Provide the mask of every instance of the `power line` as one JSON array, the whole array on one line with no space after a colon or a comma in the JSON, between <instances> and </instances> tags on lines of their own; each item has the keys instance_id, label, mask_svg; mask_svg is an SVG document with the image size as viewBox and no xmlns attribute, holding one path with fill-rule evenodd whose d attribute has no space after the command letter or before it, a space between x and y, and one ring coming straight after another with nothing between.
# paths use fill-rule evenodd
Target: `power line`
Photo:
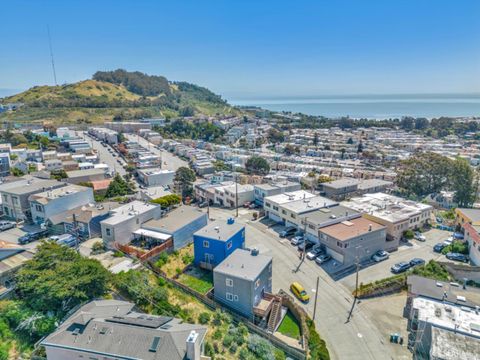
<instances>
[{"instance_id":1,"label":"power line","mask_svg":"<svg viewBox=\"0 0 480 360\"><path fill-rule=\"evenodd\" d=\"M57 86L57 80L55 66L54 60L53 51L52 45L50 31L48 23L47 26L47 31L49 46L50 53L52 66L53 73L55 86Z\"/></svg>"}]
</instances>

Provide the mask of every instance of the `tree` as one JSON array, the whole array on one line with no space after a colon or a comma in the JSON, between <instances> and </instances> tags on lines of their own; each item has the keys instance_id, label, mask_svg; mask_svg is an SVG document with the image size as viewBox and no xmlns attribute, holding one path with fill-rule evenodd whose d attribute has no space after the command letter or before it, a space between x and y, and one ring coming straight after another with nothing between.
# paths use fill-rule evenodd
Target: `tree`
<instances>
[{"instance_id":1,"label":"tree","mask_svg":"<svg viewBox=\"0 0 480 360\"><path fill-rule=\"evenodd\" d=\"M120 196L124 196L133 193L133 189L132 191L130 184L117 173L113 179L110 183L105 194L105 198L112 198Z\"/></svg>"},{"instance_id":2,"label":"tree","mask_svg":"<svg viewBox=\"0 0 480 360\"><path fill-rule=\"evenodd\" d=\"M351 145L352 143L353 145L353 140L351 136L347 141L347 144Z\"/></svg>"},{"instance_id":3,"label":"tree","mask_svg":"<svg viewBox=\"0 0 480 360\"><path fill-rule=\"evenodd\" d=\"M423 130L427 128L430 124L428 120L429 119L423 118L416 118L415 121L415 129L418 130Z\"/></svg>"},{"instance_id":4,"label":"tree","mask_svg":"<svg viewBox=\"0 0 480 360\"><path fill-rule=\"evenodd\" d=\"M182 197L186 197L192 195L193 190L192 183L196 180L196 176L193 170L187 167L179 167L176 172L174 179L175 183L180 187Z\"/></svg>"},{"instance_id":5,"label":"tree","mask_svg":"<svg viewBox=\"0 0 480 360\"><path fill-rule=\"evenodd\" d=\"M475 201L476 197L476 190L478 187L477 181L475 177L474 171L465 158L456 158L453 163L452 180L451 188L455 191L454 199L459 207L471 207Z\"/></svg>"},{"instance_id":6,"label":"tree","mask_svg":"<svg viewBox=\"0 0 480 360\"><path fill-rule=\"evenodd\" d=\"M404 117L401 119L400 126L401 128L407 131L412 131L415 125L415 119L412 117Z\"/></svg>"},{"instance_id":7,"label":"tree","mask_svg":"<svg viewBox=\"0 0 480 360\"><path fill-rule=\"evenodd\" d=\"M20 177L26 174L21 170L17 168L13 167L10 171L12 175L16 177Z\"/></svg>"},{"instance_id":8,"label":"tree","mask_svg":"<svg viewBox=\"0 0 480 360\"><path fill-rule=\"evenodd\" d=\"M267 137L270 143L280 143L284 142L285 138L282 132L274 128L271 128L268 130Z\"/></svg>"},{"instance_id":9,"label":"tree","mask_svg":"<svg viewBox=\"0 0 480 360\"><path fill-rule=\"evenodd\" d=\"M63 179L68 178L68 176L65 170L63 169L58 169L60 170L55 170L51 171L50 176L53 179L59 180L59 181Z\"/></svg>"},{"instance_id":10,"label":"tree","mask_svg":"<svg viewBox=\"0 0 480 360\"><path fill-rule=\"evenodd\" d=\"M77 305L89 300L103 296L107 292L110 274L97 260L85 258L72 249L54 242L43 242L38 248L33 258L25 263L16 276L16 287L21 298L27 300L29 305L32 309L46 313L50 311L62 315Z\"/></svg>"},{"instance_id":11,"label":"tree","mask_svg":"<svg viewBox=\"0 0 480 360\"><path fill-rule=\"evenodd\" d=\"M364 149L364 147L362 141L360 141L357 148L357 153L362 153Z\"/></svg>"},{"instance_id":12,"label":"tree","mask_svg":"<svg viewBox=\"0 0 480 360\"><path fill-rule=\"evenodd\" d=\"M246 165L246 169L249 174L262 175L266 175L270 172L270 167L268 163L264 158L257 156L252 156L247 160Z\"/></svg>"},{"instance_id":13,"label":"tree","mask_svg":"<svg viewBox=\"0 0 480 360\"><path fill-rule=\"evenodd\" d=\"M178 204L181 202L181 198L179 195L175 194L171 194L152 200L151 199L151 203L158 204L163 208L167 208L174 205Z\"/></svg>"},{"instance_id":14,"label":"tree","mask_svg":"<svg viewBox=\"0 0 480 360\"><path fill-rule=\"evenodd\" d=\"M397 175L396 182L399 187L407 191L407 193L416 195L422 197L449 188L452 168L452 161L448 158L438 154L430 152L422 152L415 154L409 158L400 162L397 169Z\"/></svg>"},{"instance_id":15,"label":"tree","mask_svg":"<svg viewBox=\"0 0 480 360\"><path fill-rule=\"evenodd\" d=\"M284 153L289 156L294 154L295 152L295 148L294 146L290 144L286 144L284 148Z\"/></svg>"},{"instance_id":16,"label":"tree","mask_svg":"<svg viewBox=\"0 0 480 360\"><path fill-rule=\"evenodd\" d=\"M317 132L314 133L313 145L316 147L318 146L319 140L319 136Z\"/></svg>"}]
</instances>

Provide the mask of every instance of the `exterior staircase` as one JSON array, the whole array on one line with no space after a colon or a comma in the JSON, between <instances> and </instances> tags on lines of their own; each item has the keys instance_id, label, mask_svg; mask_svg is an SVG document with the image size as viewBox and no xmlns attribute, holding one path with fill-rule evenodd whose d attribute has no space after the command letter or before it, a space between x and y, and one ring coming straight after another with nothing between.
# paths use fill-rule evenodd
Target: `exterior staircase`
<instances>
[{"instance_id":1,"label":"exterior staircase","mask_svg":"<svg viewBox=\"0 0 480 360\"><path fill-rule=\"evenodd\" d=\"M271 333L275 331L277 325L281 318L282 308L282 304L281 299L277 298L276 296L273 300L272 308L270 314L267 325L267 331Z\"/></svg>"}]
</instances>

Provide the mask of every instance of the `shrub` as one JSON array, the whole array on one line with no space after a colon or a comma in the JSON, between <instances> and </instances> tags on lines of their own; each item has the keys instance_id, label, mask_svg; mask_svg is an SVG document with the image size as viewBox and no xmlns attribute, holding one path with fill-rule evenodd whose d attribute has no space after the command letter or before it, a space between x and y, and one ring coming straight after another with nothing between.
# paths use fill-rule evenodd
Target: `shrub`
<instances>
[{"instance_id":1,"label":"shrub","mask_svg":"<svg viewBox=\"0 0 480 360\"><path fill-rule=\"evenodd\" d=\"M213 319L213 324L217 326L221 325L222 323L223 317L222 313L220 309L217 309L214 314Z\"/></svg>"},{"instance_id":2,"label":"shrub","mask_svg":"<svg viewBox=\"0 0 480 360\"><path fill-rule=\"evenodd\" d=\"M179 275L182 273L182 269L181 269L177 267L175 270L176 274Z\"/></svg>"},{"instance_id":3,"label":"shrub","mask_svg":"<svg viewBox=\"0 0 480 360\"><path fill-rule=\"evenodd\" d=\"M210 342L206 341L204 347L204 351L205 355L210 357L213 360L215 359L215 351L213 346Z\"/></svg>"},{"instance_id":4,"label":"shrub","mask_svg":"<svg viewBox=\"0 0 480 360\"><path fill-rule=\"evenodd\" d=\"M403 236L407 239L413 239L414 235L414 232L410 229L406 230L403 234Z\"/></svg>"},{"instance_id":5,"label":"shrub","mask_svg":"<svg viewBox=\"0 0 480 360\"><path fill-rule=\"evenodd\" d=\"M315 328L314 321L307 317L306 321L308 329L309 334L308 339L308 343L310 354L312 359L325 360L330 360L329 353L325 341L320 337Z\"/></svg>"},{"instance_id":6,"label":"shrub","mask_svg":"<svg viewBox=\"0 0 480 360\"><path fill-rule=\"evenodd\" d=\"M210 320L211 316L210 313L206 312L202 312L199 316L199 320L200 324L207 324Z\"/></svg>"},{"instance_id":7,"label":"shrub","mask_svg":"<svg viewBox=\"0 0 480 360\"><path fill-rule=\"evenodd\" d=\"M233 336L229 335L226 335L223 340L223 345L228 348L229 347L231 346L234 340Z\"/></svg>"},{"instance_id":8,"label":"shrub","mask_svg":"<svg viewBox=\"0 0 480 360\"><path fill-rule=\"evenodd\" d=\"M164 251L165 252L160 253L159 257L155 264L156 266L160 268L165 265L168 261L168 253Z\"/></svg>"},{"instance_id":9,"label":"shrub","mask_svg":"<svg viewBox=\"0 0 480 360\"><path fill-rule=\"evenodd\" d=\"M230 347L229 349L230 353L235 354L238 348L237 344L235 343L233 343Z\"/></svg>"},{"instance_id":10,"label":"shrub","mask_svg":"<svg viewBox=\"0 0 480 360\"><path fill-rule=\"evenodd\" d=\"M257 335L250 335L249 337L247 346L250 351L255 354L257 358L264 360L274 360L274 354L273 356L274 349L272 345L266 340Z\"/></svg>"},{"instance_id":11,"label":"shrub","mask_svg":"<svg viewBox=\"0 0 480 360\"><path fill-rule=\"evenodd\" d=\"M239 360L250 360L251 358L249 351L245 348L242 348L239 353Z\"/></svg>"},{"instance_id":12,"label":"shrub","mask_svg":"<svg viewBox=\"0 0 480 360\"><path fill-rule=\"evenodd\" d=\"M97 254L101 253L105 251L105 247L103 243L104 242L98 241L93 244L91 249L93 254Z\"/></svg>"},{"instance_id":13,"label":"shrub","mask_svg":"<svg viewBox=\"0 0 480 360\"><path fill-rule=\"evenodd\" d=\"M117 252L116 250L113 254L114 257L119 258L124 256L123 252L117 250Z\"/></svg>"},{"instance_id":14,"label":"shrub","mask_svg":"<svg viewBox=\"0 0 480 360\"><path fill-rule=\"evenodd\" d=\"M220 329L216 329L214 333L213 334L213 338L214 340L218 340L222 338L222 334L223 335L221 330Z\"/></svg>"},{"instance_id":15,"label":"shrub","mask_svg":"<svg viewBox=\"0 0 480 360\"><path fill-rule=\"evenodd\" d=\"M191 264L194 260L194 256L190 254L186 254L182 256L182 262L186 265Z\"/></svg>"},{"instance_id":16,"label":"shrub","mask_svg":"<svg viewBox=\"0 0 480 360\"><path fill-rule=\"evenodd\" d=\"M274 353L275 360L286 360L286 356L284 352L279 349L276 349Z\"/></svg>"},{"instance_id":17,"label":"shrub","mask_svg":"<svg viewBox=\"0 0 480 360\"><path fill-rule=\"evenodd\" d=\"M460 241L454 241L449 245L442 249L442 254L446 254L449 252L459 253L467 255L469 254L469 250L468 245L466 242Z\"/></svg>"}]
</instances>

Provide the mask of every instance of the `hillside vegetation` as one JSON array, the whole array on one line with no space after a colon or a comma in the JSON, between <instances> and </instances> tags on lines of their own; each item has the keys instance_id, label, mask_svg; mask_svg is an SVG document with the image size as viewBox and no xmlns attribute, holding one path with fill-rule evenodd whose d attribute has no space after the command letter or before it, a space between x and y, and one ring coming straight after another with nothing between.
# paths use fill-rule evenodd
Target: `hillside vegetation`
<instances>
[{"instance_id":1,"label":"hillside vegetation","mask_svg":"<svg viewBox=\"0 0 480 360\"><path fill-rule=\"evenodd\" d=\"M26 91L0 100L0 103L22 103L26 105L15 111L0 114L0 120L24 121L49 120L65 122L90 123L101 122L111 120L126 120L144 117L164 116L168 118L179 116L227 114L234 114L238 112L218 95L203 87L185 82L169 82L164 76L153 76L137 72L129 72L120 69L114 71L96 72L91 79L75 83L56 86L36 86Z\"/></svg>"}]
</instances>

